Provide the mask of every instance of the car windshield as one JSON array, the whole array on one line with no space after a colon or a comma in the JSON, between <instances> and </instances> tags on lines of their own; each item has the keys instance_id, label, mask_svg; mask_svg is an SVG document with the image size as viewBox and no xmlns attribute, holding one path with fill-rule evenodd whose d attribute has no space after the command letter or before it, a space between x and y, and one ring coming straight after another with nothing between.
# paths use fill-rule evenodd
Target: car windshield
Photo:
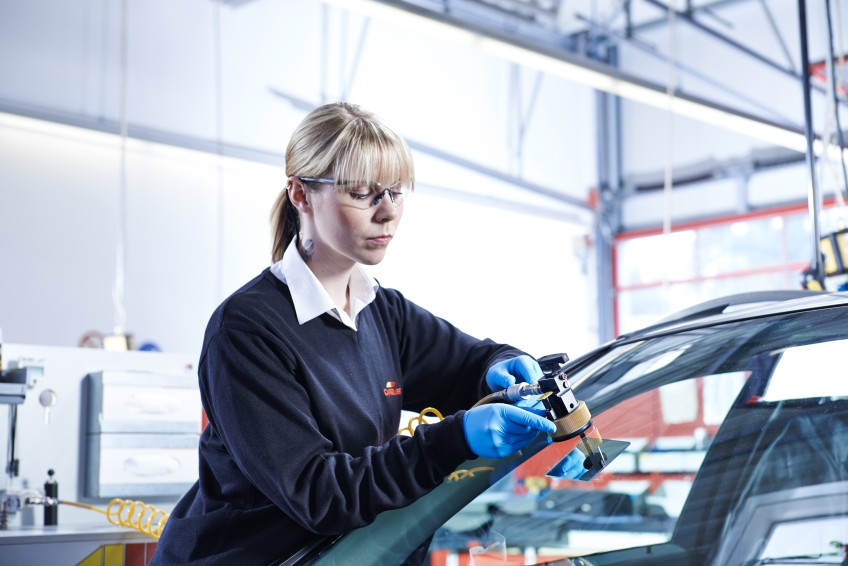
<instances>
[{"instance_id":1,"label":"car windshield","mask_svg":"<svg viewBox=\"0 0 848 566\"><path fill-rule=\"evenodd\" d=\"M382 514L375 524L345 536L330 550L379 557L380 563L399 563L412 552L413 562L433 565L494 563L736 565L761 564L844 563L848 529L848 309L845 305L681 330L622 341L577 361L567 372L575 392L591 409L594 426L604 438L628 442L626 449L589 483L551 472L571 454L577 441L553 442L543 435L521 453L504 460L468 461L439 488L406 509Z\"/></svg>"}]
</instances>

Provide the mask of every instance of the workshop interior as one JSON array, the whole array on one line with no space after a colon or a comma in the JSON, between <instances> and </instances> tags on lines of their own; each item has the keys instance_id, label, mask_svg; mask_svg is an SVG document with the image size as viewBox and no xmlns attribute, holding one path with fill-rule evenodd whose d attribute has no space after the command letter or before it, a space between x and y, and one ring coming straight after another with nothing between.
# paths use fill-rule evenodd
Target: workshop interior
<instances>
[{"instance_id":1,"label":"workshop interior","mask_svg":"<svg viewBox=\"0 0 848 566\"><path fill-rule=\"evenodd\" d=\"M557 429L504 461L470 460L424 499L347 535L327 538L284 564L400 564L414 549L430 544L424 564L440 566L503 564L848 564L848 418L845 349L848 327L848 2L838 0L0 0L0 396L0 564L142 566L148 564L175 503L198 479L198 439L207 423L198 389L198 360L208 319L219 303L270 264L272 205L285 182L286 137L311 110L330 101L350 101L372 110L403 134L415 159L415 189L405 200L403 222L383 263L367 267L377 280L475 337L513 345L537 359L544 376L482 397L477 404L534 402ZM438 406L400 416L399 435L443 417Z\"/></svg>"}]
</instances>

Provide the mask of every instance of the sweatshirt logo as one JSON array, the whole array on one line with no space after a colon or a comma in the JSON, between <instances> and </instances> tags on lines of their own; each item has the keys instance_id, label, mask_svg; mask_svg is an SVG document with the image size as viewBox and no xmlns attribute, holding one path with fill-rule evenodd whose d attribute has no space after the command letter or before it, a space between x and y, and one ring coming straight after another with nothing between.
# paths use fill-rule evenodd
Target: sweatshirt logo
<instances>
[{"instance_id":1,"label":"sweatshirt logo","mask_svg":"<svg viewBox=\"0 0 848 566\"><path fill-rule=\"evenodd\" d=\"M398 396L402 394L402 388L397 386L397 382L393 381L387 381L384 389L383 390L385 396Z\"/></svg>"}]
</instances>

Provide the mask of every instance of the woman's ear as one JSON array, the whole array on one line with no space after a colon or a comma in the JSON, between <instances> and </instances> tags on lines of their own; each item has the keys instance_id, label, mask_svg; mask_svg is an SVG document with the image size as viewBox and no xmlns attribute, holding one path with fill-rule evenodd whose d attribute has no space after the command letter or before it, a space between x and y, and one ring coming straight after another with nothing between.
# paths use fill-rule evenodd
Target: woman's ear
<instances>
[{"instance_id":1,"label":"woman's ear","mask_svg":"<svg viewBox=\"0 0 848 566\"><path fill-rule=\"evenodd\" d=\"M287 188L289 201L293 204L298 211L303 212L311 212L311 206L308 200L307 188L304 182L294 176L288 178L288 184Z\"/></svg>"}]
</instances>

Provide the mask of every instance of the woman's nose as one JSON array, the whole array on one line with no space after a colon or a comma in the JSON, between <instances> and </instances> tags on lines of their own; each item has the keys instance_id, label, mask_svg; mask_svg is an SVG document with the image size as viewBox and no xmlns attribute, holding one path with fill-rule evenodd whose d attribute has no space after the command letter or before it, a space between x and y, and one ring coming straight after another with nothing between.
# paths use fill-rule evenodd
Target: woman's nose
<instances>
[{"instance_id":1,"label":"woman's nose","mask_svg":"<svg viewBox=\"0 0 848 566\"><path fill-rule=\"evenodd\" d=\"M376 200L376 204L374 205L375 213L375 218L379 221L386 221L395 219L399 216L401 206L395 204L390 190L386 189Z\"/></svg>"}]
</instances>

